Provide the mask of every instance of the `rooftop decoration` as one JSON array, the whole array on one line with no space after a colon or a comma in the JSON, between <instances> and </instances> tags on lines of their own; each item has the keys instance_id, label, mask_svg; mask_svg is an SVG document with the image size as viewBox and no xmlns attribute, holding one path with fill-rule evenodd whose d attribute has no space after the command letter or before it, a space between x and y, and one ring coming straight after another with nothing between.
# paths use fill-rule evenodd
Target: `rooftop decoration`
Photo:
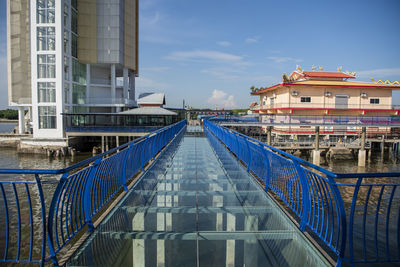
<instances>
[{"instance_id":1,"label":"rooftop decoration","mask_svg":"<svg viewBox=\"0 0 400 267\"><path fill-rule=\"evenodd\" d=\"M382 83L380 84L395 85L400 85L400 82L398 81L396 81L392 82L388 80L384 81L380 80L376 81L372 78L371 77L371 81L377 84L378 84Z\"/></svg>"}]
</instances>

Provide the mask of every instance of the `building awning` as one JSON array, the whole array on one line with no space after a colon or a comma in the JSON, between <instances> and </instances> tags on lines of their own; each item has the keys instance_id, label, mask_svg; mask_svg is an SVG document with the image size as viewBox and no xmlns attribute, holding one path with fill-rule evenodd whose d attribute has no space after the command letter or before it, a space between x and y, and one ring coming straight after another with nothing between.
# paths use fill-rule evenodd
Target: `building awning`
<instances>
[{"instance_id":1,"label":"building awning","mask_svg":"<svg viewBox=\"0 0 400 267\"><path fill-rule=\"evenodd\" d=\"M171 116L178 115L178 114L169 110L159 107L142 107L138 108L132 109L126 111L120 112L117 114L126 115L152 115L167 116L167 115Z\"/></svg>"}]
</instances>

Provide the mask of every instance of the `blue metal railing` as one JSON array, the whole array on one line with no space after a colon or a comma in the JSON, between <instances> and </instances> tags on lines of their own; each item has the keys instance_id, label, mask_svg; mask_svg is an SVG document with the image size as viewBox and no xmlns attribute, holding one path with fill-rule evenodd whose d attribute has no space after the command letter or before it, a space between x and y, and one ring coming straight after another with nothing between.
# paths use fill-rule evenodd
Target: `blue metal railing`
<instances>
[{"instance_id":1,"label":"blue metal railing","mask_svg":"<svg viewBox=\"0 0 400 267\"><path fill-rule=\"evenodd\" d=\"M172 140L179 134L183 134L187 121L183 121L161 129L128 143L63 169L52 170L38 169L0 169L0 175L18 175L24 178L31 177L32 181L17 181L20 177L8 179L0 182L0 263L39 263L43 266L45 262L52 260L54 265L58 265L57 255L64 248L87 227L88 231L94 230L93 219L104 206L119 192L128 190L127 183L135 174L144 169L145 165ZM49 175L62 175L59 180L45 178Z\"/></svg>"},{"instance_id":2,"label":"blue metal railing","mask_svg":"<svg viewBox=\"0 0 400 267\"><path fill-rule=\"evenodd\" d=\"M265 183L265 191L271 190L289 209L298 222L300 230L308 231L317 236L324 246L337 255L337 266L341 265L343 261L350 263L400 262L400 193L398 189L400 185L400 173L358 173L344 174L334 173L242 134L209 121L205 119L204 124L205 132L213 145L219 140L246 166L248 170Z\"/></svg>"}]
</instances>

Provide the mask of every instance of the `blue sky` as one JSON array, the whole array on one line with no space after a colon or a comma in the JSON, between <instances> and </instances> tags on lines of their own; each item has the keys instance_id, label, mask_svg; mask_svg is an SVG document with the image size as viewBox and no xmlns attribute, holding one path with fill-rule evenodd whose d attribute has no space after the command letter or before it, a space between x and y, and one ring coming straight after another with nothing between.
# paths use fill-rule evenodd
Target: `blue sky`
<instances>
[{"instance_id":1,"label":"blue sky","mask_svg":"<svg viewBox=\"0 0 400 267\"><path fill-rule=\"evenodd\" d=\"M376 79L400 80L400 15L400 1L396 0L311 1L233 0L205 0L201 1L187 0L140 0L139 23L139 77L136 83L136 94L149 91L164 92L166 96L167 106L181 106L183 98L192 107L245 108L258 98L250 96L249 86L263 87L280 82L282 73L289 73L294 70L297 64L306 70L311 70L312 65L323 66L325 71L336 71L340 65L345 70L357 72L358 81L370 81L371 76ZM0 95L0 108L7 106L6 91L6 37L5 0L0 0ZM394 94L393 104L400 104L400 92Z\"/></svg>"}]
</instances>

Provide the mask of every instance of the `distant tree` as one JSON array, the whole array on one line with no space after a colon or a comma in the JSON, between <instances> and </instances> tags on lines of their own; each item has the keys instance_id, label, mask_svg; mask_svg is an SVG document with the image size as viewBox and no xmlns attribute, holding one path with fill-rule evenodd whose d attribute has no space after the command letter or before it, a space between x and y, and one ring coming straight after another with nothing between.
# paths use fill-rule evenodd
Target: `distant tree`
<instances>
[{"instance_id":1,"label":"distant tree","mask_svg":"<svg viewBox=\"0 0 400 267\"><path fill-rule=\"evenodd\" d=\"M12 120L18 119L18 111L16 110L11 109L8 109L4 110L0 110L0 118Z\"/></svg>"}]
</instances>

